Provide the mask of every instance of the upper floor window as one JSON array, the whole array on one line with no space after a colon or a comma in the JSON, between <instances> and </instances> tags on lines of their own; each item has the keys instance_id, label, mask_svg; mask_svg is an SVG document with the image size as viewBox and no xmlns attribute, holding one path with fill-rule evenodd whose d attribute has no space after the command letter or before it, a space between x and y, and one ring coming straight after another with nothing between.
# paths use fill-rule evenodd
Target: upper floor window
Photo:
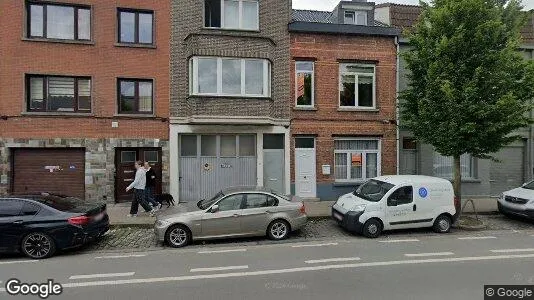
<instances>
[{"instance_id":1,"label":"upper floor window","mask_svg":"<svg viewBox=\"0 0 534 300\"><path fill-rule=\"evenodd\" d=\"M91 112L91 79L88 77L42 76L44 75L29 75L26 77L27 83L27 110L30 112L42 111L43 112Z\"/></svg>"},{"instance_id":2,"label":"upper floor window","mask_svg":"<svg viewBox=\"0 0 534 300\"><path fill-rule=\"evenodd\" d=\"M375 65L355 64L348 63L350 64L340 64L340 107L349 107L366 109L375 108L376 106L375 93Z\"/></svg>"},{"instance_id":3,"label":"upper floor window","mask_svg":"<svg viewBox=\"0 0 534 300\"><path fill-rule=\"evenodd\" d=\"M118 79L119 100L118 98L119 106L119 114L153 114L153 81L145 79Z\"/></svg>"},{"instance_id":4,"label":"upper floor window","mask_svg":"<svg viewBox=\"0 0 534 300\"><path fill-rule=\"evenodd\" d=\"M118 28L119 32L118 37L120 43L143 44L152 44L154 43L153 39L154 15L153 11L149 11L126 9L120 8L118 11Z\"/></svg>"},{"instance_id":5,"label":"upper floor window","mask_svg":"<svg viewBox=\"0 0 534 300\"><path fill-rule=\"evenodd\" d=\"M363 25L367 25L367 12L365 11L345 11L344 16L344 24Z\"/></svg>"},{"instance_id":6,"label":"upper floor window","mask_svg":"<svg viewBox=\"0 0 534 300\"><path fill-rule=\"evenodd\" d=\"M43 38L69 40L80 40L84 41L91 40L91 8L86 6L71 5L56 3L53 4L29 1L27 5L27 19L28 37L33 38Z\"/></svg>"},{"instance_id":7,"label":"upper floor window","mask_svg":"<svg viewBox=\"0 0 534 300\"><path fill-rule=\"evenodd\" d=\"M191 78L190 94L195 95L231 96L254 97L270 97L270 64L268 60L260 59L227 58L213 57L193 57L190 64Z\"/></svg>"},{"instance_id":8,"label":"upper floor window","mask_svg":"<svg viewBox=\"0 0 534 300\"><path fill-rule=\"evenodd\" d=\"M210 28L238 29L245 30L259 30L259 4L258 0L205 0L204 15L204 26Z\"/></svg>"},{"instance_id":9,"label":"upper floor window","mask_svg":"<svg viewBox=\"0 0 534 300\"><path fill-rule=\"evenodd\" d=\"M295 65L296 71L296 85L295 89L296 97L296 105L299 106L310 107L314 106L314 62L308 61L297 61Z\"/></svg>"}]
</instances>

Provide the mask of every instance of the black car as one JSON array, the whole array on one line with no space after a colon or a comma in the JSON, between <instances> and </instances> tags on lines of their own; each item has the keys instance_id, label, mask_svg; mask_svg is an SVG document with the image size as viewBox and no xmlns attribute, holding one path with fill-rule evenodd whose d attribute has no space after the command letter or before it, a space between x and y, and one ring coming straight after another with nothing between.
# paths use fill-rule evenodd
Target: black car
<instances>
[{"instance_id":1,"label":"black car","mask_svg":"<svg viewBox=\"0 0 534 300\"><path fill-rule=\"evenodd\" d=\"M35 195L0 196L0 252L8 253L21 252L31 258L40 259L52 256L56 251L76 247L100 237L109 230L109 218L106 211L106 203L87 202L76 198L45 193Z\"/></svg>"}]
</instances>

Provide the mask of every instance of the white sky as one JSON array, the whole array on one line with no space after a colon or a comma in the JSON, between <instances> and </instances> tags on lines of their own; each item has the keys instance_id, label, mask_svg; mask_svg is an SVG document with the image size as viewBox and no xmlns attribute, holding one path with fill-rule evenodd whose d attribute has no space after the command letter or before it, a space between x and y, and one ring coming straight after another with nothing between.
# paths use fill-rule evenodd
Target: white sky
<instances>
[{"instance_id":1,"label":"white sky","mask_svg":"<svg viewBox=\"0 0 534 300\"><path fill-rule=\"evenodd\" d=\"M331 11L337 4L340 0L293 0L293 8L298 9L305 9L316 10ZM368 2L374 2L378 4L388 2L393 3L408 4L415 5L419 4L419 0L368 0ZM523 0L523 6L527 9L534 9L534 0Z\"/></svg>"}]
</instances>

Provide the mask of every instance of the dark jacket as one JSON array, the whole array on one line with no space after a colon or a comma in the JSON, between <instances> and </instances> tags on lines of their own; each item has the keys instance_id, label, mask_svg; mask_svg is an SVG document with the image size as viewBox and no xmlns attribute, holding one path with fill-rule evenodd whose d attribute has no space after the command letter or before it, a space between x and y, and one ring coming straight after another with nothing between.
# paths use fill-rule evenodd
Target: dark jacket
<instances>
[{"instance_id":1,"label":"dark jacket","mask_svg":"<svg viewBox=\"0 0 534 300\"><path fill-rule=\"evenodd\" d=\"M154 168L150 168L147 172L146 170L146 186L151 187L155 187L156 183L156 174L153 169Z\"/></svg>"}]
</instances>

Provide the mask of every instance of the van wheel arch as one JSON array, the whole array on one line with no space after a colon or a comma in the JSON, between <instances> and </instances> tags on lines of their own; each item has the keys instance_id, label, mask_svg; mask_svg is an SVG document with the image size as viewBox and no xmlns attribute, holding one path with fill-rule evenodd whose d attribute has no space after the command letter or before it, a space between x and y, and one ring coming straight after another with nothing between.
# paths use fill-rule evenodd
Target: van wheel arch
<instances>
[{"instance_id":1,"label":"van wheel arch","mask_svg":"<svg viewBox=\"0 0 534 300\"><path fill-rule=\"evenodd\" d=\"M445 233L449 232L451 228L453 223L454 217L448 213L442 213L435 219L432 228L436 233ZM440 222L444 222L442 221L447 220L449 224L447 228L444 227L445 224Z\"/></svg>"},{"instance_id":2,"label":"van wheel arch","mask_svg":"<svg viewBox=\"0 0 534 300\"><path fill-rule=\"evenodd\" d=\"M376 217L372 217L367 220L363 225L361 232L365 237L372 238L376 238L380 235L384 228L384 226L383 222L380 218ZM370 233L368 225L369 226L373 224L379 226L377 227L375 232L371 232Z\"/></svg>"}]
</instances>

